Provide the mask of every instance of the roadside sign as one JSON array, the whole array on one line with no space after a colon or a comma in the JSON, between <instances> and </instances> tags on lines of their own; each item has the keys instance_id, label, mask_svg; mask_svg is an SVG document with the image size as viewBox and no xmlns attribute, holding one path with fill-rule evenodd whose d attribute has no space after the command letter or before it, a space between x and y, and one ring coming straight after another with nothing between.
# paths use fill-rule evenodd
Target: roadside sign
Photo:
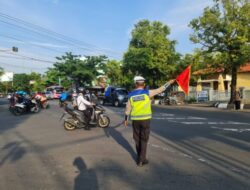
<instances>
[{"instance_id":1,"label":"roadside sign","mask_svg":"<svg viewBox=\"0 0 250 190\"><path fill-rule=\"evenodd\" d=\"M208 101L208 91L198 91L197 94L197 101L199 102L203 102Z\"/></svg>"}]
</instances>

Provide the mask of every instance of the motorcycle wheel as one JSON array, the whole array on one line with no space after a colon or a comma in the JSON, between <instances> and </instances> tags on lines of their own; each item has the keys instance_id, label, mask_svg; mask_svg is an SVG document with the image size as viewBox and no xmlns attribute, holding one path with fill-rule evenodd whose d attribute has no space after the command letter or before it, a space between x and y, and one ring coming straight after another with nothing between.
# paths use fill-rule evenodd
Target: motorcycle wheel
<instances>
[{"instance_id":1,"label":"motorcycle wheel","mask_svg":"<svg viewBox=\"0 0 250 190\"><path fill-rule=\"evenodd\" d=\"M38 105L36 106L35 107L33 113L36 113L40 112L40 108L41 109Z\"/></svg>"},{"instance_id":2,"label":"motorcycle wheel","mask_svg":"<svg viewBox=\"0 0 250 190\"><path fill-rule=\"evenodd\" d=\"M114 103L115 108L116 107L119 107L120 105L119 101L117 99Z\"/></svg>"},{"instance_id":3,"label":"motorcycle wheel","mask_svg":"<svg viewBox=\"0 0 250 190\"><path fill-rule=\"evenodd\" d=\"M177 102L175 100L171 100L170 104L173 105L177 105Z\"/></svg>"},{"instance_id":4,"label":"motorcycle wheel","mask_svg":"<svg viewBox=\"0 0 250 190\"><path fill-rule=\"evenodd\" d=\"M18 107L15 107L13 110L14 115L18 116L22 114L23 113L23 109Z\"/></svg>"},{"instance_id":5,"label":"motorcycle wheel","mask_svg":"<svg viewBox=\"0 0 250 190\"><path fill-rule=\"evenodd\" d=\"M77 127L68 121L64 121L64 129L68 131L71 131L75 129ZM74 122L73 119L72 122Z\"/></svg>"},{"instance_id":6,"label":"motorcycle wheel","mask_svg":"<svg viewBox=\"0 0 250 190\"><path fill-rule=\"evenodd\" d=\"M104 115L103 114L102 118L100 117L98 118L97 125L102 128L105 128L109 126L110 122L110 118L108 116Z\"/></svg>"},{"instance_id":7,"label":"motorcycle wheel","mask_svg":"<svg viewBox=\"0 0 250 190\"><path fill-rule=\"evenodd\" d=\"M105 103L103 99L100 99L99 102L100 105L105 105Z\"/></svg>"}]
</instances>

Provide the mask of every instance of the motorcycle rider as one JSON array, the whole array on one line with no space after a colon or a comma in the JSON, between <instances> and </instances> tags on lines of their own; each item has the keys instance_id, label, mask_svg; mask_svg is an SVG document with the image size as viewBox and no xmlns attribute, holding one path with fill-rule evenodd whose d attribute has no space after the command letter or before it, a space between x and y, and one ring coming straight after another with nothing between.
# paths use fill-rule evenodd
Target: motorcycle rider
<instances>
[{"instance_id":1,"label":"motorcycle rider","mask_svg":"<svg viewBox=\"0 0 250 190\"><path fill-rule=\"evenodd\" d=\"M78 93L77 102L78 110L82 112L83 112L83 121L86 120L86 130L89 130L89 123L91 120L91 113L88 108L89 107L95 106L94 105L94 104L86 100L84 96L85 92L84 93L84 88L79 88L78 91L79 91ZM85 118L87 119L84 119Z\"/></svg>"},{"instance_id":2,"label":"motorcycle rider","mask_svg":"<svg viewBox=\"0 0 250 190\"><path fill-rule=\"evenodd\" d=\"M36 99L39 103L41 107L45 109L46 107L47 99L45 95L40 92L37 92L37 94L36 92L32 98Z\"/></svg>"},{"instance_id":3,"label":"motorcycle rider","mask_svg":"<svg viewBox=\"0 0 250 190\"><path fill-rule=\"evenodd\" d=\"M59 103L60 107L64 107L62 106L66 103L65 102L68 98L68 96L67 89L65 89L61 94L59 98Z\"/></svg>"}]
</instances>

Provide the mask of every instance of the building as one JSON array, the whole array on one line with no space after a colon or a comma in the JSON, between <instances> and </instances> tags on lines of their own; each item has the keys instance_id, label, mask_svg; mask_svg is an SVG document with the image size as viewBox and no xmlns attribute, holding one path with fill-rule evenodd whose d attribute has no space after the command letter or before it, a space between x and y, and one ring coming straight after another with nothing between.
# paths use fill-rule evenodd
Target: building
<instances>
[{"instance_id":1,"label":"building","mask_svg":"<svg viewBox=\"0 0 250 190\"><path fill-rule=\"evenodd\" d=\"M0 82L9 82L13 81L13 79L14 73L12 72L6 72L1 76L0 77Z\"/></svg>"},{"instance_id":2,"label":"building","mask_svg":"<svg viewBox=\"0 0 250 190\"><path fill-rule=\"evenodd\" d=\"M231 80L231 75L229 74L225 74L224 72L224 68L215 68L217 69L211 68L208 68L204 69L193 72L193 75L198 77L196 89L196 91L208 90L209 89L221 91L230 90ZM237 74L237 89L242 88L250 90L250 63L249 63L244 66L240 67Z\"/></svg>"},{"instance_id":3,"label":"building","mask_svg":"<svg viewBox=\"0 0 250 190\"><path fill-rule=\"evenodd\" d=\"M208 68L199 70L192 73L192 74L198 78L196 88L195 86L195 91L198 92L202 92L207 91L209 95L209 100L213 101L220 100L230 100L231 80L232 78L230 74L226 74L224 68L214 68L210 67ZM241 67L240 68L237 73L237 89L241 91L243 93L245 93L245 97L250 99L250 62L245 65Z\"/></svg>"}]
</instances>

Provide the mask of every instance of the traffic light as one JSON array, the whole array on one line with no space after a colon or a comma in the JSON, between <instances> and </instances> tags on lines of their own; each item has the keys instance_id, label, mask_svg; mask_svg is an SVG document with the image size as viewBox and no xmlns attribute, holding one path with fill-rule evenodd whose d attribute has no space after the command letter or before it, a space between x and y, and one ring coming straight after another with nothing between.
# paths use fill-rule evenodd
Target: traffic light
<instances>
[{"instance_id":1,"label":"traffic light","mask_svg":"<svg viewBox=\"0 0 250 190\"><path fill-rule=\"evenodd\" d=\"M13 45L12 50L14 52L18 52L18 47L14 47Z\"/></svg>"}]
</instances>

